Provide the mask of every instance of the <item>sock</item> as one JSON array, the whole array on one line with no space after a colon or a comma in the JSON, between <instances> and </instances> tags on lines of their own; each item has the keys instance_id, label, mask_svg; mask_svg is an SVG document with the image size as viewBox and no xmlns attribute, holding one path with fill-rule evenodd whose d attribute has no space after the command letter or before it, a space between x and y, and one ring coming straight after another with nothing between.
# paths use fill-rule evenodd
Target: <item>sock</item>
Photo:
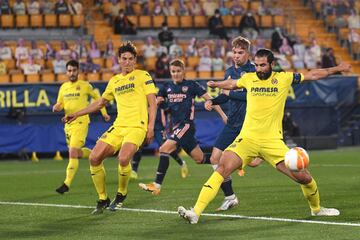
<instances>
[{"instance_id":1,"label":"sock","mask_svg":"<svg viewBox=\"0 0 360 240\"><path fill-rule=\"evenodd\" d=\"M177 151L175 151L171 153L170 152L170 156L181 166L182 166L184 162L179 156Z\"/></svg>"},{"instance_id":2,"label":"sock","mask_svg":"<svg viewBox=\"0 0 360 240\"><path fill-rule=\"evenodd\" d=\"M86 158L86 160L89 156L91 152L91 149L84 147L85 148L81 148L82 154L82 158Z\"/></svg>"},{"instance_id":3,"label":"sock","mask_svg":"<svg viewBox=\"0 0 360 240\"><path fill-rule=\"evenodd\" d=\"M132 170L136 172L137 172L139 164L141 160L142 154L142 150L139 149L134 155L132 161Z\"/></svg>"},{"instance_id":4,"label":"sock","mask_svg":"<svg viewBox=\"0 0 360 240\"><path fill-rule=\"evenodd\" d=\"M219 190L220 186L224 179L217 171L214 171L214 172L205 184L204 184L200 193L197 201L194 207L194 210L197 215L198 216L202 215L201 214L207 206L215 197Z\"/></svg>"},{"instance_id":5,"label":"sock","mask_svg":"<svg viewBox=\"0 0 360 240\"><path fill-rule=\"evenodd\" d=\"M79 163L79 160L76 158L70 158L67 166L66 173L66 177L64 182L69 188L77 171Z\"/></svg>"},{"instance_id":6,"label":"sock","mask_svg":"<svg viewBox=\"0 0 360 240\"><path fill-rule=\"evenodd\" d=\"M308 201L308 203L312 211L317 212L320 210L320 199L319 192L317 186L317 185L314 179L312 179L312 180L309 184L303 185L301 185L301 188L303 193L305 197Z\"/></svg>"},{"instance_id":7,"label":"sock","mask_svg":"<svg viewBox=\"0 0 360 240\"><path fill-rule=\"evenodd\" d=\"M224 193L225 197L227 197L233 195L234 193L232 186L232 181L231 177L229 177L223 180L225 181L221 184L221 188Z\"/></svg>"},{"instance_id":8,"label":"sock","mask_svg":"<svg viewBox=\"0 0 360 240\"><path fill-rule=\"evenodd\" d=\"M90 164L90 170L92 179L97 192L100 200L106 200L107 198L107 196L105 182L106 173L103 164L98 165L100 166L91 166Z\"/></svg>"},{"instance_id":9,"label":"sock","mask_svg":"<svg viewBox=\"0 0 360 240\"><path fill-rule=\"evenodd\" d=\"M130 180L131 172L132 171L130 163L128 165L124 167L119 164L118 169L118 193L121 193L124 197L127 193L127 191L129 180Z\"/></svg>"},{"instance_id":10,"label":"sock","mask_svg":"<svg viewBox=\"0 0 360 240\"><path fill-rule=\"evenodd\" d=\"M213 164L212 167L215 172L218 166L218 164Z\"/></svg>"},{"instance_id":11,"label":"sock","mask_svg":"<svg viewBox=\"0 0 360 240\"><path fill-rule=\"evenodd\" d=\"M210 158L211 154L204 154L204 158L202 162L200 163L203 164L211 164Z\"/></svg>"},{"instance_id":12,"label":"sock","mask_svg":"<svg viewBox=\"0 0 360 240\"><path fill-rule=\"evenodd\" d=\"M161 185L163 181L166 174L167 170L169 166L169 154L165 153L160 153L160 159L156 175L155 183L157 183Z\"/></svg>"}]
</instances>

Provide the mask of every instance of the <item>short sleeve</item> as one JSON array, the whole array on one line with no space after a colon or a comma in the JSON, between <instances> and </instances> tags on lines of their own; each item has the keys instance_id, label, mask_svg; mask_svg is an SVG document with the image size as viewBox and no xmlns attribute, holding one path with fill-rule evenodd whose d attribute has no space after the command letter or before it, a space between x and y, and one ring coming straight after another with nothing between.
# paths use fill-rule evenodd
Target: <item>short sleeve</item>
<instances>
[{"instance_id":1,"label":"short sleeve","mask_svg":"<svg viewBox=\"0 0 360 240\"><path fill-rule=\"evenodd\" d=\"M112 101L114 98L113 92L113 88L114 76L109 82L103 94L102 93L102 97L108 101Z\"/></svg>"},{"instance_id":2,"label":"short sleeve","mask_svg":"<svg viewBox=\"0 0 360 240\"><path fill-rule=\"evenodd\" d=\"M236 81L236 86L239 88L246 88L247 78L246 74L245 74Z\"/></svg>"},{"instance_id":3,"label":"short sleeve","mask_svg":"<svg viewBox=\"0 0 360 240\"><path fill-rule=\"evenodd\" d=\"M154 81L151 76L148 72L144 72L143 78L144 82L144 90L146 95L151 94L155 94L157 93L157 89L156 89Z\"/></svg>"}]
</instances>

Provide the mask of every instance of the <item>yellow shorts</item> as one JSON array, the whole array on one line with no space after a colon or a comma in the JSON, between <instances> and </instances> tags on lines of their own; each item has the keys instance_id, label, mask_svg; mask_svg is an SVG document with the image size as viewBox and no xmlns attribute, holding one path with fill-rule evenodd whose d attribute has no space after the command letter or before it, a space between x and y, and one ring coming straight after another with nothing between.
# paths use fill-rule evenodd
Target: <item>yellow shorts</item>
<instances>
[{"instance_id":1,"label":"yellow shorts","mask_svg":"<svg viewBox=\"0 0 360 240\"><path fill-rule=\"evenodd\" d=\"M89 124L85 123L75 122L76 123L69 124L65 124L65 128L64 129L66 138L66 142L69 148L71 147L74 148L80 148L84 146L86 141L87 133L88 135L88 128Z\"/></svg>"},{"instance_id":2,"label":"yellow shorts","mask_svg":"<svg viewBox=\"0 0 360 240\"><path fill-rule=\"evenodd\" d=\"M143 143L145 139L146 134L145 130L141 128L123 127L118 127L112 126L100 137L99 141L105 142L106 143L114 147L115 151L118 151L124 143L131 143L135 144L139 148Z\"/></svg>"},{"instance_id":3,"label":"yellow shorts","mask_svg":"<svg viewBox=\"0 0 360 240\"><path fill-rule=\"evenodd\" d=\"M285 144L283 140L279 139L257 140L247 138L245 139L237 137L233 143L228 146L225 150L231 151L235 153L242 159L243 163L243 168L256 157L260 157L262 158L274 167L280 162L284 160L284 156L289 149Z\"/></svg>"}]
</instances>

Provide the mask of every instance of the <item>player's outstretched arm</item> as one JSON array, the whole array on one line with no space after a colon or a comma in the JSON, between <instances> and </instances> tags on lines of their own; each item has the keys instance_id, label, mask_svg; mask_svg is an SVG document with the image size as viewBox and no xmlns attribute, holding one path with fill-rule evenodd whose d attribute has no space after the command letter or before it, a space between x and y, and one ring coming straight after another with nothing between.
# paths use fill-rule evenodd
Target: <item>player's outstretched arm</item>
<instances>
[{"instance_id":1,"label":"player's outstretched arm","mask_svg":"<svg viewBox=\"0 0 360 240\"><path fill-rule=\"evenodd\" d=\"M52 111L54 112L58 112L62 111L63 107L61 103L59 102L57 102L57 103L53 105Z\"/></svg>"},{"instance_id":2,"label":"player's outstretched arm","mask_svg":"<svg viewBox=\"0 0 360 240\"><path fill-rule=\"evenodd\" d=\"M225 124L227 123L227 117L225 113L223 111L219 105L211 105L212 108L220 115L222 119ZM200 97L204 98L206 100L205 105L205 107L208 111L212 109L211 108L207 106L206 107L206 103L208 103L208 100L211 100L211 96L207 93L206 93Z\"/></svg>"},{"instance_id":3,"label":"player's outstretched arm","mask_svg":"<svg viewBox=\"0 0 360 240\"><path fill-rule=\"evenodd\" d=\"M310 70L310 71L304 74L304 81L308 81L317 80L321 79L338 72L350 72L351 70L351 65L347 63L342 63L337 66L329 68L317 69Z\"/></svg>"},{"instance_id":4,"label":"player's outstretched arm","mask_svg":"<svg viewBox=\"0 0 360 240\"><path fill-rule=\"evenodd\" d=\"M207 82L207 84L208 86L213 88L217 87L223 89L231 90L236 89L238 88L236 84L237 81L235 81L229 77L227 80L223 81L211 81Z\"/></svg>"},{"instance_id":5,"label":"player's outstretched arm","mask_svg":"<svg viewBox=\"0 0 360 240\"><path fill-rule=\"evenodd\" d=\"M92 103L85 108L75 113L65 116L62 120L63 122L68 123L72 122L73 121L77 118L84 115L98 111L102 108L105 107L108 102L107 100L101 97L100 99Z\"/></svg>"}]
</instances>

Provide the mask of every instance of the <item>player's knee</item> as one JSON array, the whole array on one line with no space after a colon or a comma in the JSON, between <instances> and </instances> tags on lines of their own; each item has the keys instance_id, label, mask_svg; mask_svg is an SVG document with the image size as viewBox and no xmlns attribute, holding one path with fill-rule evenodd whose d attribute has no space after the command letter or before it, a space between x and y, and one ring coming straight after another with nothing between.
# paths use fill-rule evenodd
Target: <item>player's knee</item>
<instances>
[{"instance_id":1,"label":"player's knee","mask_svg":"<svg viewBox=\"0 0 360 240\"><path fill-rule=\"evenodd\" d=\"M130 160L130 158L133 156L130 154L120 154L122 155L118 156L118 161L120 165L125 167L126 166L129 164Z\"/></svg>"},{"instance_id":2,"label":"player's knee","mask_svg":"<svg viewBox=\"0 0 360 240\"><path fill-rule=\"evenodd\" d=\"M102 159L101 155L93 151L92 150L89 156L89 161L92 166L97 166L101 164L103 159Z\"/></svg>"},{"instance_id":3,"label":"player's knee","mask_svg":"<svg viewBox=\"0 0 360 240\"><path fill-rule=\"evenodd\" d=\"M166 146L162 145L161 147L160 145L159 152L161 153L165 153L170 154L169 148Z\"/></svg>"},{"instance_id":4,"label":"player's knee","mask_svg":"<svg viewBox=\"0 0 360 240\"><path fill-rule=\"evenodd\" d=\"M211 154L210 161L212 165L214 165L219 163L219 159L218 159L212 155Z\"/></svg>"},{"instance_id":5,"label":"player's knee","mask_svg":"<svg viewBox=\"0 0 360 240\"><path fill-rule=\"evenodd\" d=\"M72 158L78 158L79 156L79 155L78 152L79 154L79 149L77 148L73 148L72 146L69 150L69 157Z\"/></svg>"},{"instance_id":6,"label":"player's knee","mask_svg":"<svg viewBox=\"0 0 360 240\"><path fill-rule=\"evenodd\" d=\"M303 184L304 185L309 184L312 180L312 178L310 174L306 172L298 172L295 176L296 180L299 184Z\"/></svg>"}]
</instances>

